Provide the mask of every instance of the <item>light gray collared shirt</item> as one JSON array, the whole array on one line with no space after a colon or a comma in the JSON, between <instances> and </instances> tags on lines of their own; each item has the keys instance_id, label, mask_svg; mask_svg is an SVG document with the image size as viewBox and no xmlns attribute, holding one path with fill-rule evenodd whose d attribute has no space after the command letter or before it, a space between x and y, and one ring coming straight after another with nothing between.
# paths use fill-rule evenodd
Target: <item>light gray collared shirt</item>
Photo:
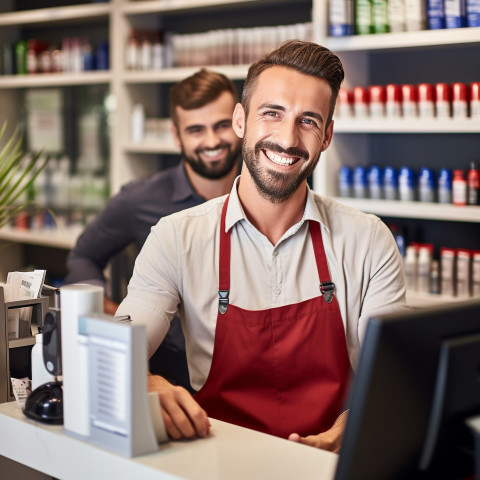
<instances>
[{"instance_id":1,"label":"light gray collared shirt","mask_svg":"<svg viewBox=\"0 0 480 480\"><path fill-rule=\"evenodd\" d=\"M231 230L230 303L248 310L260 310L297 303L320 295L319 278L307 220L319 221L331 279L335 285L337 298L346 333L347 344L352 368L356 367L361 341L369 317L398 310L405 305L405 283L402 260L395 242L388 228L379 218L342 205L327 197L322 197L309 189L303 219L289 229L275 246L253 226L246 217L237 193L238 177L231 191L226 218L226 228ZM220 197L193 208L163 218L153 228L137 260L126 298L117 311L118 315L129 314L136 324L146 324L149 355L153 353L164 337L173 316L179 312L186 340L186 348L192 386L198 390L205 382L211 366L218 306L219 233L221 212L225 197Z\"/></svg>"}]
</instances>

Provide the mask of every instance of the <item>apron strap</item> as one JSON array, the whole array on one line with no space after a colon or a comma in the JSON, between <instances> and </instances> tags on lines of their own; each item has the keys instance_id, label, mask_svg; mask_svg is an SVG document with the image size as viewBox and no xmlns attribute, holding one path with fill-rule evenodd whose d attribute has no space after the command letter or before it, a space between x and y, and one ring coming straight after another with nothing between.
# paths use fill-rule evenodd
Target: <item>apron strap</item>
<instances>
[{"instance_id":1,"label":"apron strap","mask_svg":"<svg viewBox=\"0 0 480 480\"><path fill-rule=\"evenodd\" d=\"M312 220L309 220L310 233L311 235L318 272L319 272L320 282L319 288L324 299L327 303L331 303L333 299L333 295L335 292L335 284L331 281L323 243L323 240L320 228L320 223Z\"/></svg>"},{"instance_id":2,"label":"apron strap","mask_svg":"<svg viewBox=\"0 0 480 480\"><path fill-rule=\"evenodd\" d=\"M220 241L219 264L219 302L218 309L221 314L225 314L227 310L229 303L230 275L230 232L225 232L225 225L226 213L229 199L228 195L222 209L220 228Z\"/></svg>"}]
</instances>

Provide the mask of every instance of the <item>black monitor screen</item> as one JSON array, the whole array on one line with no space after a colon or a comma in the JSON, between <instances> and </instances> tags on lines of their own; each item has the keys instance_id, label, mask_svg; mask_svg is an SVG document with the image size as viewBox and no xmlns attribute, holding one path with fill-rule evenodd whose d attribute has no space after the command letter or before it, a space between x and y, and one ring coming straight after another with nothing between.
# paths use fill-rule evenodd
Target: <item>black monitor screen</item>
<instances>
[{"instance_id":1,"label":"black monitor screen","mask_svg":"<svg viewBox=\"0 0 480 480\"><path fill-rule=\"evenodd\" d=\"M348 402L349 414L342 444L335 480L368 479L462 479L474 474L473 436L465 423L465 419L480 413L480 301L467 301L440 306L412 310L370 319L365 336L359 363Z\"/></svg>"}]
</instances>

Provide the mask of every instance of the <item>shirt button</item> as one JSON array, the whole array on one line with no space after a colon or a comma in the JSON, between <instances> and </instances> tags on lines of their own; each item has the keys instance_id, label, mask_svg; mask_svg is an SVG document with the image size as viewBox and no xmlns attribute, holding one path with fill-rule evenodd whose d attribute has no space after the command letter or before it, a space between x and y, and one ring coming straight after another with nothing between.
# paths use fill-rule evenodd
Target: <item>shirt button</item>
<instances>
[{"instance_id":1,"label":"shirt button","mask_svg":"<svg viewBox=\"0 0 480 480\"><path fill-rule=\"evenodd\" d=\"M278 250L274 250L272 254L274 257L278 256Z\"/></svg>"},{"instance_id":2,"label":"shirt button","mask_svg":"<svg viewBox=\"0 0 480 480\"><path fill-rule=\"evenodd\" d=\"M277 287L277 288L274 289L274 293L276 296L280 295L281 291L281 289Z\"/></svg>"}]
</instances>

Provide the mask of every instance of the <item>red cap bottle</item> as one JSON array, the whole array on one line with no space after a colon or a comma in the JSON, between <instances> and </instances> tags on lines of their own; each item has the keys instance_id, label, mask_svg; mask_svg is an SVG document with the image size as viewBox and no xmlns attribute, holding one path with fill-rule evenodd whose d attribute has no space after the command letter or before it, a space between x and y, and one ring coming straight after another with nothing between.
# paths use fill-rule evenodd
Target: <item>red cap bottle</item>
<instances>
[{"instance_id":1,"label":"red cap bottle","mask_svg":"<svg viewBox=\"0 0 480 480\"><path fill-rule=\"evenodd\" d=\"M435 83L436 108L436 112L437 118L450 118L451 102L451 98L450 85L446 83Z\"/></svg>"},{"instance_id":2,"label":"red cap bottle","mask_svg":"<svg viewBox=\"0 0 480 480\"><path fill-rule=\"evenodd\" d=\"M468 117L468 89L466 84L461 82L457 82L452 84L452 111L454 119L463 119Z\"/></svg>"},{"instance_id":3,"label":"red cap bottle","mask_svg":"<svg viewBox=\"0 0 480 480\"><path fill-rule=\"evenodd\" d=\"M403 116L406 118L414 118L418 116L417 109L417 102L416 89L414 85L408 84L401 85Z\"/></svg>"}]
</instances>

